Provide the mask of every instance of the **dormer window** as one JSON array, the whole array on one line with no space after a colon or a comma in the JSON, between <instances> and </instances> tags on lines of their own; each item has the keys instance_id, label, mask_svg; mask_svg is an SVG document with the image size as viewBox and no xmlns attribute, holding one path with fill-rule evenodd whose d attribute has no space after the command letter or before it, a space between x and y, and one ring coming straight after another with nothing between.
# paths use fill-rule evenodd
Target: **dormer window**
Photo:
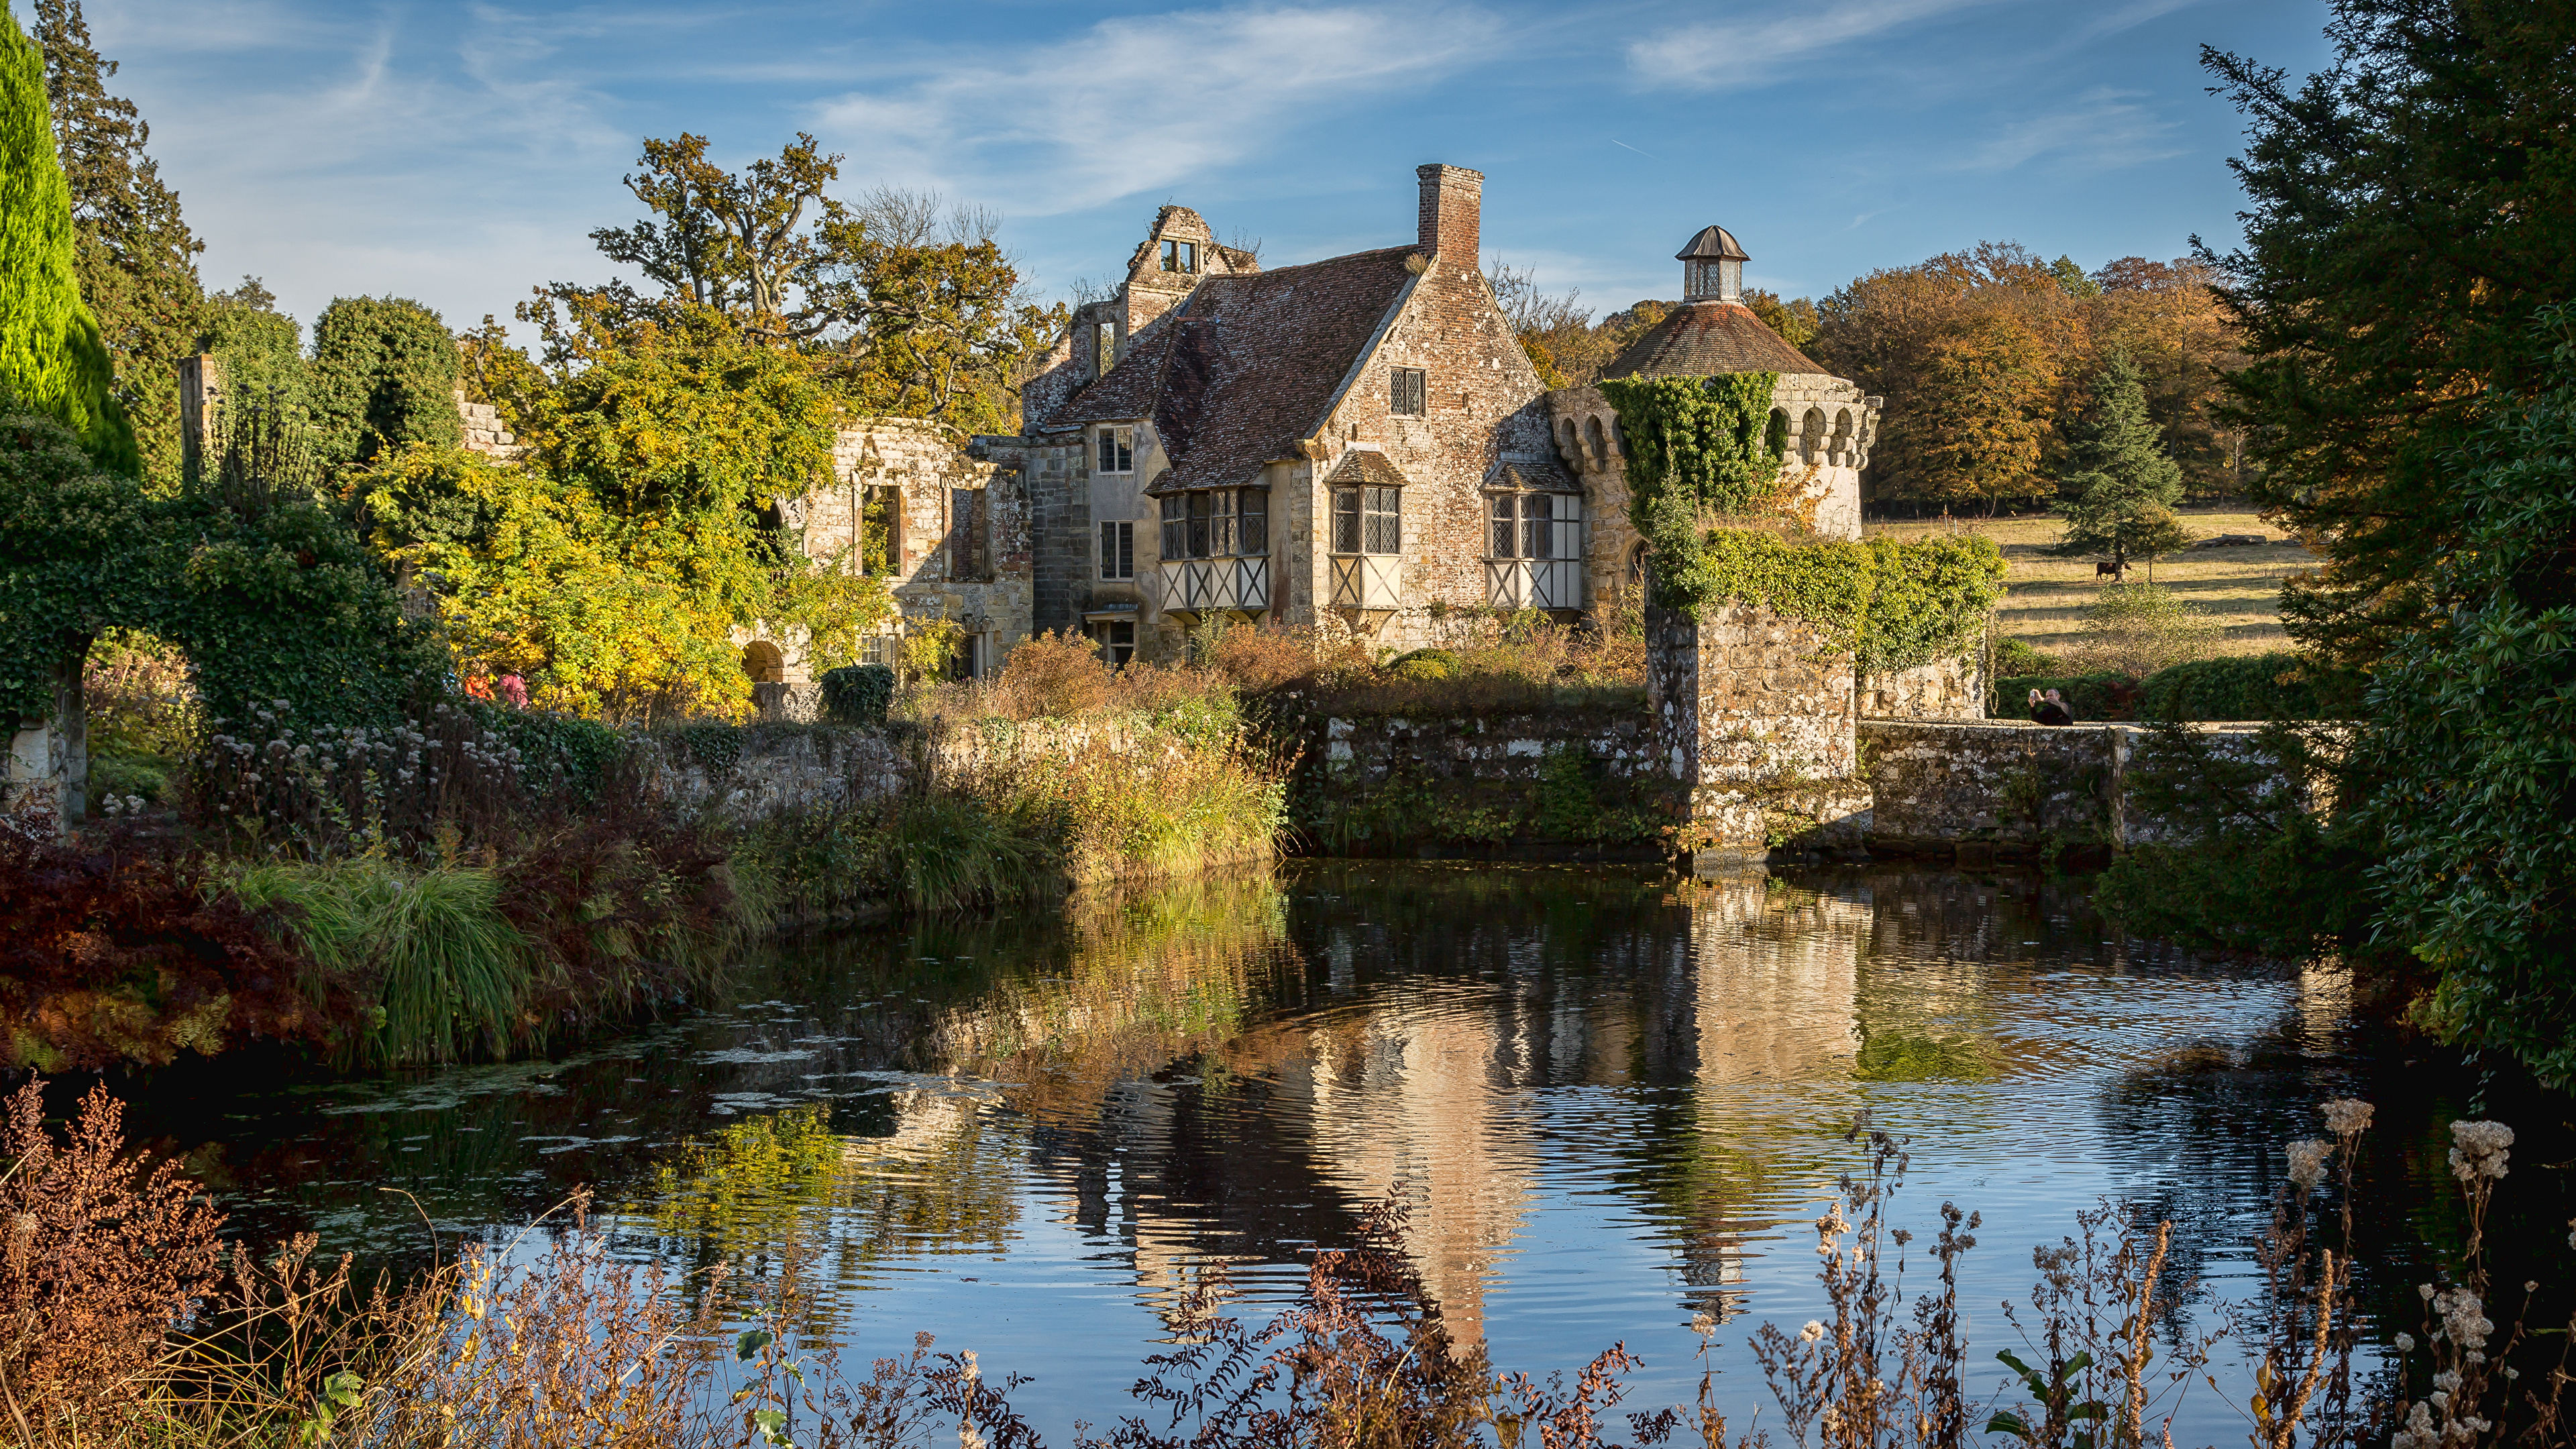
<instances>
[{"instance_id":1,"label":"dormer window","mask_svg":"<svg viewBox=\"0 0 2576 1449\"><path fill-rule=\"evenodd\" d=\"M1104 474L1128 474L1134 472L1134 428L1126 426L1100 428L1097 439L1097 459L1095 471Z\"/></svg>"},{"instance_id":2,"label":"dormer window","mask_svg":"<svg viewBox=\"0 0 2576 1449\"><path fill-rule=\"evenodd\" d=\"M1161 258L1161 268L1164 272L1194 274L1199 270L1197 245L1193 242L1165 238L1162 243Z\"/></svg>"},{"instance_id":3,"label":"dormer window","mask_svg":"<svg viewBox=\"0 0 2576 1449\"><path fill-rule=\"evenodd\" d=\"M1096 375L1105 376L1115 364L1117 355L1117 331L1115 322L1104 321L1097 323L1096 338Z\"/></svg>"}]
</instances>

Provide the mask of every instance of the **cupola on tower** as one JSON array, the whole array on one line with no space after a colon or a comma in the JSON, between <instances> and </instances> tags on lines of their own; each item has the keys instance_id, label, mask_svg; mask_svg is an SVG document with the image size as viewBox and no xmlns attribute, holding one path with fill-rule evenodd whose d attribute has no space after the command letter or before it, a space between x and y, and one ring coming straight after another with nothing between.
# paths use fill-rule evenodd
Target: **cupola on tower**
<instances>
[{"instance_id":1,"label":"cupola on tower","mask_svg":"<svg viewBox=\"0 0 2576 1449\"><path fill-rule=\"evenodd\" d=\"M1736 303L1741 302L1744 264L1750 259L1733 236L1722 227L1711 225L1702 229L1675 257L1684 263L1684 303L1709 301Z\"/></svg>"}]
</instances>

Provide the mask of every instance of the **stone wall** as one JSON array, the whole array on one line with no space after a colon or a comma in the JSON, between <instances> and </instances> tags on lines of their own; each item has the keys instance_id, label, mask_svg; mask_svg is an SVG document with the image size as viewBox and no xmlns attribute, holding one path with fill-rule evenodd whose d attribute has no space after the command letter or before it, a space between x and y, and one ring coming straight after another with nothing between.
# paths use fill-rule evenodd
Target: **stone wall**
<instances>
[{"instance_id":1,"label":"stone wall","mask_svg":"<svg viewBox=\"0 0 2576 1449\"><path fill-rule=\"evenodd\" d=\"M1979 656L1973 653L1954 659L1935 660L1909 669L1860 678L1859 715L1865 719L1975 720L1985 718L1985 681Z\"/></svg>"},{"instance_id":2,"label":"stone wall","mask_svg":"<svg viewBox=\"0 0 2576 1449\"><path fill-rule=\"evenodd\" d=\"M1140 769L1174 742L1130 720L989 722L924 731L916 727L871 728L795 723L688 729L649 736L642 743L645 770L657 790L689 808L712 808L737 819L763 819L790 809L864 804L915 786L925 777L944 786L957 786L998 769L1070 757L1096 748L1136 757Z\"/></svg>"},{"instance_id":3,"label":"stone wall","mask_svg":"<svg viewBox=\"0 0 2576 1449\"><path fill-rule=\"evenodd\" d=\"M1895 852L1946 852L1962 848L2126 848L2190 833L2203 823L2156 819L2135 808L2128 799L2127 772L2140 745L2152 732L2148 726L2116 723L2050 727L2027 722L1864 719L1857 732L1874 801L1867 830L1871 849ZM2192 725L2229 753L2245 749L2262 726L2251 722Z\"/></svg>"},{"instance_id":4,"label":"stone wall","mask_svg":"<svg viewBox=\"0 0 2576 1449\"><path fill-rule=\"evenodd\" d=\"M687 807L712 809L738 820L764 819L790 809L861 804L898 793L920 777L917 753L888 731L837 727L755 725L731 730L704 729L650 736L640 746L643 768L657 791Z\"/></svg>"},{"instance_id":5,"label":"stone wall","mask_svg":"<svg viewBox=\"0 0 2576 1449\"><path fill-rule=\"evenodd\" d=\"M1398 774L1415 774L1440 780L1527 783L1539 780L1551 754L1576 749L1605 776L1625 782L1670 777L1645 715L1631 712L1567 711L1558 713L1419 720L1400 718L1327 719L1320 728L1320 764L1336 779L1360 786L1379 784Z\"/></svg>"},{"instance_id":6,"label":"stone wall","mask_svg":"<svg viewBox=\"0 0 2576 1449\"><path fill-rule=\"evenodd\" d=\"M4 777L0 777L0 828L15 828L47 836L81 814L86 758L66 732L49 721L34 721L12 732Z\"/></svg>"},{"instance_id":7,"label":"stone wall","mask_svg":"<svg viewBox=\"0 0 2576 1449\"><path fill-rule=\"evenodd\" d=\"M1544 859L1660 859L1682 802L1647 714L1633 708L1576 707L1538 712L1466 717L1354 717L1310 721L1290 808L1297 825L1327 853L1371 855L1402 853Z\"/></svg>"},{"instance_id":8,"label":"stone wall","mask_svg":"<svg viewBox=\"0 0 2576 1449\"><path fill-rule=\"evenodd\" d=\"M1702 617L1650 607L1647 612L1649 699L1669 768L1690 790L1690 816L1707 851L1757 856L1786 841L1814 847L1856 844L1869 810L1868 784L1857 776L1855 677L1849 655L1830 649L1816 627L1761 607L1732 603L1709 609Z\"/></svg>"},{"instance_id":9,"label":"stone wall","mask_svg":"<svg viewBox=\"0 0 2576 1449\"><path fill-rule=\"evenodd\" d=\"M836 437L832 481L782 504L783 522L801 539L807 556L859 568L865 516L872 489L895 490L895 526L887 581L906 621L955 620L975 642L981 672L997 670L1005 653L1030 635L1032 614L1032 532L1028 489L1014 459L1000 461L979 457L951 429L923 420L876 418L842 430ZM806 656L804 639L758 627L736 631L736 644L769 643L780 654L782 684L811 686L820 672Z\"/></svg>"}]
</instances>

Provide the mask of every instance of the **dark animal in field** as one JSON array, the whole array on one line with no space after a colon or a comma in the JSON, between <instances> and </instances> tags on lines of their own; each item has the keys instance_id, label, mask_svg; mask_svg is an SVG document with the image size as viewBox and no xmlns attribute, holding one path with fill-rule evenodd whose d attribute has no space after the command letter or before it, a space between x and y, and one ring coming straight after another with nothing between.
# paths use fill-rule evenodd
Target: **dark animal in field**
<instances>
[{"instance_id":1,"label":"dark animal in field","mask_svg":"<svg viewBox=\"0 0 2576 1449\"><path fill-rule=\"evenodd\" d=\"M2125 564L2106 562L2098 562L2096 568L2096 578L2107 575L2117 580L2124 578Z\"/></svg>"}]
</instances>

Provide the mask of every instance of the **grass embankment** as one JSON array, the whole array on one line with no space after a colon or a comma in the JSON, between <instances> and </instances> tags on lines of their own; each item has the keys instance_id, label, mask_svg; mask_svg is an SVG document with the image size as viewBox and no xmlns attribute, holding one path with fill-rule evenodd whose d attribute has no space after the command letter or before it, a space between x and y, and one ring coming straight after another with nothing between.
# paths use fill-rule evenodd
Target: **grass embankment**
<instances>
[{"instance_id":1,"label":"grass embankment","mask_svg":"<svg viewBox=\"0 0 2576 1449\"><path fill-rule=\"evenodd\" d=\"M989 749L965 772L917 769L912 789L850 805L817 804L750 822L661 794L638 740L575 721L444 702L386 730L300 726L282 707L213 734L166 808L124 813L56 843L0 833L0 1069L78 1070L161 1065L266 1041L346 1069L512 1056L670 1004L716 994L745 940L780 924L843 917L865 908L941 910L1270 857L1284 823L1285 764L1247 743L1230 684L1212 671L1111 671L1077 647L1034 648L996 684L920 695L898 733L918 744L955 725L1056 725Z\"/></svg>"},{"instance_id":2,"label":"grass embankment","mask_svg":"<svg viewBox=\"0 0 2576 1449\"><path fill-rule=\"evenodd\" d=\"M2262 534L2272 541L2263 545L2194 549L2155 562L2151 582L2171 592L2187 610L2219 626L2207 647L2212 655L2257 654L2289 648L2277 619L2280 585L2287 576L2316 564L2317 556L2254 513L2203 508L2178 511L2184 526L2195 535ZM2051 655L2076 650L2085 644L2084 618L2111 580L2096 575L2093 561L2056 558L2046 551L2062 537L2065 524L2053 515L1985 520L1887 520L1866 524L1866 534L1910 538L1956 530L1981 534L1998 544L2008 564L2007 594L1997 611L1998 632ZM2132 569L2132 581L2149 577L2144 566Z\"/></svg>"}]
</instances>

